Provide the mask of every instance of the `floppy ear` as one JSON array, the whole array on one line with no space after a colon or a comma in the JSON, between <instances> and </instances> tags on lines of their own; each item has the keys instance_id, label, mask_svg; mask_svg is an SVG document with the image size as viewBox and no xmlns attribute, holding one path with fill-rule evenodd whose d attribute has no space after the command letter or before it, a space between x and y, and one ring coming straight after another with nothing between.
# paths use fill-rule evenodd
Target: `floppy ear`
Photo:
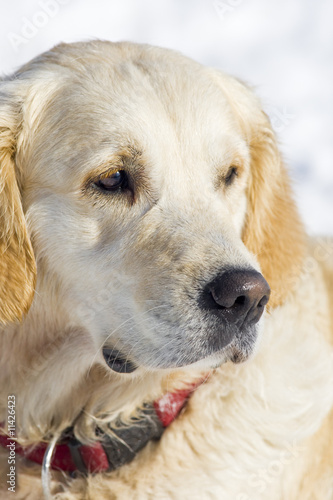
<instances>
[{"instance_id":1,"label":"floppy ear","mask_svg":"<svg viewBox=\"0 0 333 500\"><path fill-rule=\"evenodd\" d=\"M251 145L251 171L248 189L248 211L243 236L243 240L248 249L257 256L264 276L270 285L272 291L269 306L273 308L283 303L287 296L297 284L304 256L305 240L304 230L297 211L292 195L288 176L279 153L275 136L267 116L260 110L252 130Z\"/></svg>"},{"instance_id":2,"label":"floppy ear","mask_svg":"<svg viewBox=\"0 0 333 500\"><path fill-rule=\"evenodd\" d=\"M21 123L20 114L20 107L2 92L0 87L0 222L0 323L4 324L22 319L23 314L27 312L31 304L34 292L36 271L34 255L28 234L21 202L21 197L16 175L15 158L17 137Z\"/></svg>"}]
</instances>

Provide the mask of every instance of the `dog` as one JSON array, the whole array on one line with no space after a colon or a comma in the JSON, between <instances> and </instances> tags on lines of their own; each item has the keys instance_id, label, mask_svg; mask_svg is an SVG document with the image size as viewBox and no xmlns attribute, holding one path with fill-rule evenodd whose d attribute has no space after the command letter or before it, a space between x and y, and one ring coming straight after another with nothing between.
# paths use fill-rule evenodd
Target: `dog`
<instances>
[{"instance_id":1,"label":"dog","mask_svg":"<svg viewBox=\"0 0 333 500\"><path fill-rule=\"evenodd\" d=\"M169 50L138 44L95 41L57 45L0 82L0 183L1 461L1 499L109 499L328 500L333 498L332 406L333 402L332 311L333 282L332 243L327 239L308 240L294 203L289 180L270 122L253 90L236 79ZM54 462L63 449L71 465Z\"/></svg>"}]
</instances>

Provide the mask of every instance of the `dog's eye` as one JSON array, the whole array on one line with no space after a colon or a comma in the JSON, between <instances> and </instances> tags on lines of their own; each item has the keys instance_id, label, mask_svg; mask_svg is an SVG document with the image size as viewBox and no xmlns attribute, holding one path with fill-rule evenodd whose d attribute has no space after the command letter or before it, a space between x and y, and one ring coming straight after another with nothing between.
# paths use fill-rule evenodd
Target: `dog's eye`
<instances>
[{"instance_id":1,"label":"dog's eye","mask_svg":"<svg viewBox=\"0 0 333 500\"><path fill-rule=\"evenodd\" d=\"M128 185L128 179L126 174L124 170L119 170L106 177L100 179L95 183L97 187L98 187L103 190L108 191L116 191L120 189L125 189Z\"/></svg>"},{"instance_id":2,"label":"dog's eye","mask_svg":"<svg viewBox=\"0 0 333 500\"><path fill-rule=\"evenodd\" d=\"M237 167L232 166L229 170L225 178L225 184L227 187L230 186L238 175L238 171Z\"/></svg>"}]
</instances>

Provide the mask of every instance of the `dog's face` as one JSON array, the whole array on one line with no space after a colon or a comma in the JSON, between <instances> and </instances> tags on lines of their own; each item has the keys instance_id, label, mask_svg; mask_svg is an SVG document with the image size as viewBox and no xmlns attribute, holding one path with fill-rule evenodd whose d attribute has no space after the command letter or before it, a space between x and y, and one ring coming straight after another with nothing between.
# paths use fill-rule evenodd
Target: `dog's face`
<instances>
[{"instance_id":1,"label":"dog's face","mask_svg":"<svg viewBox=\"0 0 333 500\"><path fill-rule=\"evenodd\" d=\"M169 51L144 47L93 42L85 45L61 46L22 70L15 85L25 87L24 113L15 150L24 210L37 263L37 291L43 302L51 304L56 289L61 312L75 326L89 333L93 341L97 361L108 364L114 371L129 372L139 368L174 368L198 363L202 366L215 366L228 359L243 360L253 351L260 327L260 319L270 293L254 252L266 256L270 251L266 241L271 207L266 206L277 197L270 183L280 175L280 163L266 119L252 95L239 83ZM255 200L266 189L264 200ZM271 259L274 267L274 252L271 248Z\"/></svg>"}]
</instances>

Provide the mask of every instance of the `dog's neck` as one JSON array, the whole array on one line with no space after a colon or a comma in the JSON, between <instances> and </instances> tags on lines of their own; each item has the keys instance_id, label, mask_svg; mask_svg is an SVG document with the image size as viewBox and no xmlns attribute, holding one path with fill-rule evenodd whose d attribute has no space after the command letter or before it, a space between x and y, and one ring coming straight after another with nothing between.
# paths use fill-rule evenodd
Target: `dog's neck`
<instances>
[{"instance_id":1,"label":"dog's neck","mask_svg":"<svg viewBox=\"0 0 333 500\"><path fill-rule=\"evenodd\" d=\"M143 403L155 401L164 394L183 388L203 377L201 372L188 370L148 372L140 369L132 374L118 374L113 372L105 365L94 363L95 348L91 337L88 332L74 326L63 316L61 321L41 308L37 309L33 307L22 324L8 327L2 332L1 338L2 346L1 350L3 379L1 401L2 401L1 422L6 419L6 404L8 395L15 394L18 438L23 442L33 443L38 442L73 425L77 433L84 440L94 437L96 425L102 429L106 429L109 423L119 418L126 422ZM56 381L52 378L54 373L59 374Z\"/></svg>"},{"instance_id":2,"label":"dog's neck","mask_svg":"<svg viewBox=\"0 0 333 500\"><path fill-rule=\"evenodd\" d=\"M164 431L177 417L191 395L200 385L206 381L210 374L208 373L203 378L181 390L167 393L162 397L152 403L146 402L136 409L135 413L127 423L123 423L119 418L114 426L110 426L104 431L99 427L95 427L95 441L87 444L76 438L73 428L67 429L61 436L52 438L52 443L56 439L57 443L53 451L49 451L54 445L43 442L37 443L32 447L23 447L17 442L15 448L16 452L31 461L42 465L46 457L51 453L49 460L51 468L65 472L85 474L100 472L112 471L132 461L138 453L151 441L155 441L160 439ZM2 447L7 448L13 445L12 436L16 434L11 423L7 431L7 436L0 433L0 443Z\"/></svg>"}]
</instances>

